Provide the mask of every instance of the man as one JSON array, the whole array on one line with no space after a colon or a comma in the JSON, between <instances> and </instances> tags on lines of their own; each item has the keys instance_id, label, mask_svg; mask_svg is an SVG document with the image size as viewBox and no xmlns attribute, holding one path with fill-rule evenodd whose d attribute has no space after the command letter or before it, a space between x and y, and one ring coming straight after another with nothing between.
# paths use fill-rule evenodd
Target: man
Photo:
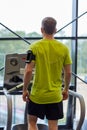
<instances>
[{"instance_id":1,"label":"man","mask_svg":"<svg viewBox=\"0 0 87 130\"><path fill-rule=\"evenodd\" d=\"M37 124L36 126L37 121L37 117L38 118L44 119L45 116L48 120L48 122L49 130L58 130L58 119L64 118L63 117L63 103L62 101L67 99L68 97L68 92L71 76L71 63L72 63L69 52L68 48L65 45L58 41L54 38L54 34L56 33L56 25L57 23L55 19L51 17L47 17L42 20L41 29L41 30L43 37L43 39L37 41L30 45L29 51L28 52L25 70L24 77L23 96L23 100L26 101L28 101L28 130L37 130ZM35 69L34 72L35 72L30 94L29 95L28 88L29 84L32 77L33 68ZM62 88L62 71L64 71L64 87L62 91Z\"/></svg>"}]
</instances>

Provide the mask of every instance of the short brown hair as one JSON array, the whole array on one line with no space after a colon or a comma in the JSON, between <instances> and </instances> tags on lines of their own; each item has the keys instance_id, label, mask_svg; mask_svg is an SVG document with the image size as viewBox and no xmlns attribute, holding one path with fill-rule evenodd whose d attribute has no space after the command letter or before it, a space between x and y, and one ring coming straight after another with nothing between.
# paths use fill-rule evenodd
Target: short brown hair
<instances>
[{"instance_id":1,"label":"short brown hair","mask_svg":"<svg viewBox=\"0 0 87 130\"><path fill-rule=\"evenodd\" d=\"M51 17L45 17L42 21L42 28L44 29L45 33L46 33L50 35L54 33L56 28L56 25L57 23L55 19Z\"/></svg>"}]
</instances>

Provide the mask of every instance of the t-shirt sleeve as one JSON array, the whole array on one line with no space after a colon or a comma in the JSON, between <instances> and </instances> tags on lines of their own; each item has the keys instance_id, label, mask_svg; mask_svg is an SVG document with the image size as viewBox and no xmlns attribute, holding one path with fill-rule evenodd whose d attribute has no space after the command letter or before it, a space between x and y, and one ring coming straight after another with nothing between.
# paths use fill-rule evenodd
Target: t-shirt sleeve
<instances>
[{"instance_id":1,"label":"t-shirt sleeve","mask_svg":"<svg viewBox=\"0 0 87 130\"><path fill-rule=\"evenodd\" d=\"M72 64L72 61L70 53L68 47L66 50L65 60L64 61L64 65L71 64Z\"/></svg>"}]
</instances>

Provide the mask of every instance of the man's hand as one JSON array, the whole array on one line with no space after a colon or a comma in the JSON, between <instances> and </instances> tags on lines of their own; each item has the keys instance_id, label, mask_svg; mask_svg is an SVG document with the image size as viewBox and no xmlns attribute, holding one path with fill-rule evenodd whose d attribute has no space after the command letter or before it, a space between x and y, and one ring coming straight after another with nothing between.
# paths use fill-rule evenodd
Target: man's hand
<instances>
[{"instance_id":1,"label":"man's hand","mask_svg":"<svg viewBox=\"0 0 87 130\"><path fill-rule=\"evenodd\" d=\"M29 101L29 91L28 90L24 90L22 96L24 102L25 100L25 102Z\"/></svg>"},{"instance_id":2,"label":"man's hand","mask_svg":"<svg viewBox=\"0 0 87 130\"><path fill-rule=\"evenodd\" d=\"M63 100L69 99L68 98L68 94L69 96L68 90L62 90Z\"/></svg>"}]
</instances>

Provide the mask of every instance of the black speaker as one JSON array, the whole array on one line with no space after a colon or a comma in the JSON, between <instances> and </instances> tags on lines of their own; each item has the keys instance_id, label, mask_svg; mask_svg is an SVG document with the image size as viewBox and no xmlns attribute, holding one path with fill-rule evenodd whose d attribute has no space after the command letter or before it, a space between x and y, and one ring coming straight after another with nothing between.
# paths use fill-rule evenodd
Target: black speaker
<instances>
[{"instance_id":1,"label":"black speaker","mask_svg":"<svg viewBox=\"0 0 87 130\"><path fill-rule=\"evenodd\" d=\"M8 90L22 83L23 82L23 78L25 65L26 57L28 55L24 54L20 54L14 53L16 54L7 54L5 57L5 64L4 79L4 87Z\"/></svg>"}]
</instances>

